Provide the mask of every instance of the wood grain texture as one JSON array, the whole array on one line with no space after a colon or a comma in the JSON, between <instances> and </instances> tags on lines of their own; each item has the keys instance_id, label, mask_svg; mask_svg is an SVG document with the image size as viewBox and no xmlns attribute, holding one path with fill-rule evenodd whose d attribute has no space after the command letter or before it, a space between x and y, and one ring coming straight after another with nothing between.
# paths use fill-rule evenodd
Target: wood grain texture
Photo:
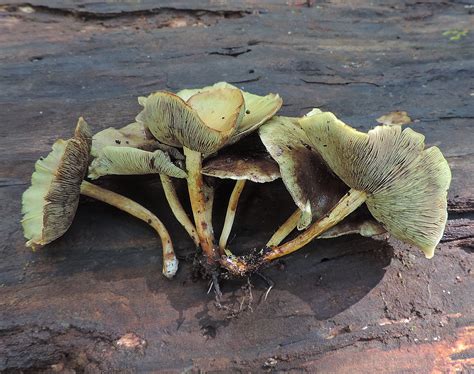
<instances>
[{"instance_id":1,"label":"wood grain texture","mask_svg":"<svg viewBox=\"0 0 474 374\"><path fill-rule=\"evenodd\" d=\"M379 372L446 372L454 367L472 371L472 270L474 186L474 63L472 21L473 8L463 1L262 1L162 1L97 2L93 1L1 1L0 6L0 210L3 216L0 225L0 369L9 372L109 372L113 370L124 372L258 372L262 371L365 372L377 367ZM225 309L217 308L204 280L193 278L190 260L194 246L169 211L157 177L107 178L101 183L142 203L162 218L175 238L175 247L183 260L177 278L169 282L160 274L160 245L152 230L136 220L97 202L83 198L72 227L62 239L34 254L25 248L20 225L20 196L29 183L35 159L46 154L57 137L69 137L80 114L97 130L130 123L139 110L136 97L161 89L173 90L208 85L223 79L255 93L277 92L284 98L283 115L302 115L314 106L334 112L346 122L364 130L376 125L376 118L391 111L405 110L414 121L410 126L426 135L427 144L440 146L452 168L453 180L449 196L450 221L434 259L429 261L419 252L394 240L355 237L316 241L263 272L277 284L264 301L266 286L258 277L251 278L253 303L234 319L232 312L248 294L246 280L223 282ZM238 253L262 245L295 208L280 181L265 185L251 184L243 192L229 246ZM233 182L221 181L216 195L215 228L219 232ZM470 31L457 41L442 33L452 29ZM179 193L184 197L186 186L179 184Z\"/></svg>"}]
</instances>

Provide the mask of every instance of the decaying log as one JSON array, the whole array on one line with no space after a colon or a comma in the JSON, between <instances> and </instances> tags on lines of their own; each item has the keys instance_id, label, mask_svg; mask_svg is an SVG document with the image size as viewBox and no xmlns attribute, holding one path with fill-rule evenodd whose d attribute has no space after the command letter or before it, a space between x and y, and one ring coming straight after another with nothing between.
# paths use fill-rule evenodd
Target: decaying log
<instances>
[{"instance_id":1,"label":"decaying log","mask_svg":"<svg viewBox=\"0 0 474 374\"><path fill-rule=\"evenodd\" d=\"M252 372L278 370L330 373L377 372L449 372L473 370L472 251L474 244L474 139L472 6L462 1L261 1L133 1L117 2L33 0L29 2L1 0L0 4L0 203L2 218L0 225L0 371L11 372L127 372ZM346 122L363 129L369 129L383 113L404 109L414 121L410 126L426 135L427 144L440 146L452 167L453 181L449 196L450 217L445 235L433 260L426 260L421 253L392 239L351 237L316 241L262 273L276 284L265 300L267 284L260 278L223 282L224 299L220 308L208 290L208 282L192 275L193 244L170 214L157 177L107 178L101 183L140 201L162 218L174 236L182 267L172 282L160 276L160 243L147 226L103 204L84 198L70 232L53 244L33 254L25 248L20 223L20 196L27 186L36 159L46 154L57 137L69 137L78 117L83 114L95 131L131 122L139 109L135 98L155 90L205 86L222 79L257 93L278 92L284 99L283 115L301 115L316 106L334 112ZM251 184L244 191L229 244L238 253L262 245L294 208L280 181L264 185ZM232 183L220 182L214 221L222 223ZM185 186L178 186L183 197Z\"/></svg>"}]
</instances>

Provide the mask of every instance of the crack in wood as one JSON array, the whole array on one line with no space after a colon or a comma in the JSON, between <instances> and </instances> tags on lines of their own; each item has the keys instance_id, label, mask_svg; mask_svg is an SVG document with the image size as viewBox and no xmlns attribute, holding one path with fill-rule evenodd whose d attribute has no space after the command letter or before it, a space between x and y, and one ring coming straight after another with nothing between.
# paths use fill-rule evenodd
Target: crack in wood
<instances>
[{"instance_id":1,"label":"crack in wood","mask_svg":"<svg viewBox=\"0 0 474 374\"><path fill-rule=\"evenodd\" d=\"M229 81L229 83L234 84L238 84L254 82L258 81L262 78L259 76L258 76L254 78L245 79L241 80Z\"/></svg>"},{"instance_id":2,"label":"crack in wood","mask_svg":"<svg viewBox=\"0 0 474 374\"><path fill-rule=\"evenodd\" d=\"M244 49L231 47L233 48L224 48L224 51L216 51L208 53L208 55L217 55L222 56L233 57L235 58L243 54L244 54L248 53L252 51L250 48Z\"/></svg>"},{"instance_id":3,"label":"crack in wood","mask_svg":"<svg viewBox=\"0 0 474 374\"><path fill-rule=\"evenodd\" d=\"M302 81L308 84L316 84L334 86L344 86L354 84L362 84L371 85L377 87L381 87L380 85L373 82L363 81L349 81L337 82L317 81L309 80L302 78L299 79Z\"/></svg>"},{"instance_id":4,"label":"crack in wood","mask_svg":"<svg viewBox=\"0 0 474 374\"><path fill-rule=\"evenodd\" d=\"M132 17L139 17L155 15L167 12L168 13L172 13L178 16L185 15L196 17L200 17L206 15L210 15L225 18L241 18L251 13L250 11L244 10L223 10L199 9L184 8L164 7L159 7L141 10L133 10L117 12L97 12L61 7L53 7L45 5L38 5L30 3L24 3L20 4L6 4L2 5L10 12L15 11L22 7L29 7L40 13L63 16L71 16L83 21L96 20L105 20Z\"/></svg>"},{"instance_id":5,"label":"crack in wood","mask_svg":"<svg viewBox=\"0 0 474 374\"><path fill-rule=\"evenodd\" d=\"M2 40L5 45L2 102L6 107L2 129L3 153L0 204L5 212L0 231L2 238L0 272L1 303L0 371L24 372L54 372L111 372L127 368L138 371L184 370L188 366L204 372L261 371L266 357L276 357L276 370L336 372L347 370L369 372L394 361L398 370L430 371L430 363L422 357L446 358L461 328L473 319L470 305L474 208L471 189L472 167L469 138L470 92L461 84L469 79L471 59L464 40L452 43L441 35L444 30L469 24L468 11L457 1L452 8L425 2L420 12L364 2L325 2L312 9L297 9L302 0L287 2L230 2L207 0L196 4L182 0L104 2L83 0L4 0L12 5L22 3L32 9L2 5ZM261 94L275 90L285 99L282 115L299 115L310 102L367 127L381 110L403 109L418 119L439 117L435 123L416 123L431 143L441 147L453 169L448 225L438 254L430 261L424 259L422 253L397 241L383 242L357 237L322 240L264 272L277 284L267 300L218 329L215 339L203 338L201 327L225 321L226 314L211 307L214 297L205 295L206 282L191 276L191 264L184 262L173 283L161 278L156 238L141 223L83 198L75 223L61 240L33 254L24 248L20 220L21 193L26 189L35 159L48 150L54 137L70 133L70 123L81 113L103 128L131 120L138 107L131 98L151 89L197 87L231 79L234 84L250 85ZM240 252L256 247L295 207L280 181L262 186L249 186L232 249ZM184 237L151 177L127 178L102 183L148 205L169 227L180 256L192 253L193 244ZM220 184L215 212L215 222L222 222L232 184ZM126 336L125 344L136 344L130 332L147 339L147 353L119 348L116 339ZM234 279L222 285L229 298L238 285ZM446 350L440 353L438 345L422 344L440 336ZM356 357L363 357L377 368L357 366ZM399 346L404 352L385 357L385 351ZM383 349L383 355L372 361L374 349ZM396 321L421 315L407 325ZM387 318L394 324L379 326L380 318ZM234 10L254 8L252 15ZM331 340L325 337L333 331L340 333ZM181 196L186 197L186 184L180 187ZM198 7L218 11L180 9ZM261 7L269 8L268 15L262 16ZM450 323L450 313L461 316ZM404 17L420 18L408 24ZM422 364L408 351L414 349ZM25 3L42 4L43 8ZM433 13L426 22L424 15Z\"/></svg>"}]
</instances>

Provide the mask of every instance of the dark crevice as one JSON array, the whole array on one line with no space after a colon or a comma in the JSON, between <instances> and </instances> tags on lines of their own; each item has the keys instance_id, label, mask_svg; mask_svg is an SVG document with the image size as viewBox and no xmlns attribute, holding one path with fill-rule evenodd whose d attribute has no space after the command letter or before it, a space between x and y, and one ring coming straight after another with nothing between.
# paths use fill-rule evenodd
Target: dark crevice
<instances>
[{"instance_id":1,"label":"dark crevice","mask_svg":"<svg viewBox=\"0 0 474 374\"><path fill-rule=\"evenodd\" d=\"M443 116L438 118L441 120L452 119L474 119L474 116Z\"/></svg>"},{"instance_id":2,"label":"dark crevice","mask_svg":"<svg viewBox=\"0 0 474 374\"><path fill-rule=\"evenodd\" d=\"M449 220L448 222L455 220L464 219L474 220L474 211L460 212L452 211L454 212L448 211L449 213Z\"/></svg>"},{"instance_id":3,"label":"dark crevice","mask_svg":"<svg viewBox=\"0 0 474 374\"><path fill-rule=\"evenodd\" d=\"M384 343L384 339L380 336L367 336L365 337L359 337L357 340L357 342L366 342L375 341L379 341L383 343Z\"/></svg>"},{"instance_id":4,"label":"dark crevice","mask_svg":"<svg viewBox=\"0 0 474 374\"><path fill-rule=\"evenodd\" d=\"M8 4L4 5L8 11L15 11L22 7L30 7L40 13L45 13L53 15L68 16L76 18L84 21L93 20L106 20L120 18L149 16L167 12L177 15L185 15L198 17L207 15L216 16L224 18L241 18L252 12L247 10L219 10L178 8L168 7L160 7L140 10L113 12L96 12L78 9L52 7L44 5L36 5L29 3L23 3L21 4Z\"/></svg>"},{"instance_id":5,"label":"dark crevice","mask_svg":"<svg viewBox=\"0 0 474 374\"><path fill-rule=\"evenodd\" d=\"M231 48L223 48L223 51L216 51L208 53L210 55L216 55L232 57L237 57L243 54L251 52L251 48L243 49L239 47L233 47Z\"/></svg>"},{"instance_id":6,"label":"dark crevice","mask_svg":"<svg viewBox=\"0 0 474 374\"><path fill-rule=\"evenodd\" d=\"M174 56L163 57L163 60L168 60L184 58L189 57L201 55L204 53L188 53L190 54L172 55Z\"/></svg>"},{"instance_id":7,"label":"dark crevice","mask_svg":"<svg viewBox=\"0 0 474 374\"><path fill-rule=\"evenodd\" d=\"M372 85L376 87L380 87L380 85L373 82L359 81L360 82L355 81L337 82L314 81L307 80L303 78L300 78L301 81L308 84L316 84L327 85L342 86L354 84L363 84Z\"/></svg>"},{"instance_id":8,"label":"dark crevice","mask_svg":"<svg viewBox=\"0 0 474 374\"><path fill-rule=\"evenodd\" d=\"M472 240L474 244L474 236L472 235L464 235L466 236L459 235L461 236L450 238L442 239L441 242L444 243L448 243L452 242L461 241Z\"/></svg>"},{"instance_id":9,"label":"dark crevice","mask_svg":"<svg viewBox=\"0 0 474 374\"><path fill-rule=\"evenodd\" d=\"M259 75L258 77L241 80L235 81L229 81L229 83L234 84L238 84L254 82L259 81L261 77Z\"/></svg>"},{"instance_id":10,"label":"dark crevice","mask_svg":"<svg viewBox=\"0 0 474 374\"><path fill-rule=\"evenodd\" d=\"M473 213L474 211L474 204L470 201L448 201L448 212L450 216L450 218L453 213L458 214L466 214Z\"/></svg>"},{"instance_id":11,"label":"dark crevice","mask_svg":"<svg viewBox=\"0 0 474 374\"><path fill-rule=\"evenodd\" d=\"M0 188L8 187L25 186L30 184L31 183L23 182L16 182L4 181L0 181Z\"/></svg>"},{"instance_id":12,"label":"dark crevice","mask_svg":"<svg viewBox=\"0 0 474 374\"><path fill-rule=\"evenodd\" d=\"M420 121L425 122L436 122L442 120L447 120L466 119L474 119L474 116L439 116L441 117L433 118L419 118Z\"/></svg>"}]
</instances>

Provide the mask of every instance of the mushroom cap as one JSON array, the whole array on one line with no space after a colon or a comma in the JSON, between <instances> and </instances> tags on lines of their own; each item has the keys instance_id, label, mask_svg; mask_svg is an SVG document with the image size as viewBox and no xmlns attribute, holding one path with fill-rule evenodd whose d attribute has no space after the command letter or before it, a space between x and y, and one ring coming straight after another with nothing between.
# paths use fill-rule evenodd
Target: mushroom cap
<instances>
[{"instance_id":1,"label":"mushroom cap","mask_svg":"<svg viewBox=\"0 0 474 374\"><path fill-rule=\"evenodd\" d=\"M394 111L381 116L375 120L377 121L377 122L384 125L404 125L408 124L412 121L407 112L405 111Z\"/></svg>"},{"instance_id":2,"label":"mushroom cap","mask_svg":"<svg viewBox=\"0 0 474 374\"><path fill-rule=\"evenodd\" d=\"M218 88L220 89L199 92L192 96L187 100L187 104L194 110L205 124L207 126L217 131L222 134L232 134L240 124L245 110L245 104L241 90L230 88Z\"/></svg>"},{"instance_id":3,"label":"mushroom cap","mask_svg":"<svg viewBox=\"0 0 474 374\"><path fill-rule=\"evenodd\" d=\"M349 127L328 111L303 118L299 122L312 144L321 155L332 170L350 187L367 193L366 204L374 217L395 237L420 248L428 259L432 257L436 246L442 237L447 218L447 191L450 185L451 175L449 166L438 147L424 148L424 136L408 128L402 130L400 126L378 126L366 134Z\"/></svg>"},{"instance_id":4,"label":"mushroom cap","mask_svg":"<svg viewBox=\"0 0 474 374\"><path fill-rule=\"evenodd\" d=\"M347 186L331 172L319 154L315 151L305 133L294 118L275 116L259 129L260 138L267 150L279 166L282 179L294 202L303 213L298 225L298 229L304 229L311 223L313 219L317 219L328 212L348 190Z\"/></svg>"},{"instance_id":5,"label":"mushroom cap","mask_svg":"<svg viewBox=\"0 0 474 374\"><path fill-rule=\"evenodd\" d=\"M134 122L119 129L111 127L103 130L93 135L92 140L91 156L98 157L101 153L102 149L107 146L124 147L131 147L151 151L155 150L157 148L158 142L146 128L140 123Z\"/></svg>"},{"instance_id":6,"label":"mushroom cap","mask_svg":"<svg viewBox=\"0 0 474 374\"><path fill-rule=\"evenodd\" d=\"M76 128L74 137L68 140L58 140L53 144L52 149L48 156L37 161L35 165L35 171L32 176L32 185L23 193L22 202L22 211L23 215L22 224L25 236L28 240L26 245L34 249L46 245L64 234L72 223L79 202L80 192L80 187L88 167L91 142L91 136L86 122L80 117Z\"/></svg>"},{"instance_id":7,"label":"mushroom cap","mask_svg":"<svg viewBox=\"0 0 474 374\"><path fill-rule=\"evenodd\" d=\"M253 182L260 183L272 182L280 177L280 172L277 164L267 153L255 152L243 155L242 154L233 152L219 155L210 159L206 160L202 169L202 174L223 179L245 180L249 180Z\"/></svg>"},{"instance_id":8,"label":"mushroom cap","mask_svg":"<svg viewBox=\"0 0 474 374\"><path fill-rule=\"evenodd\" d=\"M136 118L137 122L144 124L158 141L171 146L180 147L184 146L195 151L205 154L213 153L223 146L239 125L245 110L243 97L239 90L227 88L202 92L195 94L186 102L176 95L165 91L157 92L145 98L140 98L139 103L145 107Z\"/></svg>"},{"instance_id":9,"label":"mushroom cap","mask_svg":"<svg viewBox=\"0 0 474 374\"><path fill-rule=\"evenodd\" d=\"M172 162L168 154L160 150L150 152L130 147L125 147L107 146L102 149L100 156L93 160L89 168L89 173L88 178L95 179L105 175L133 175L154 174L158 173L178 178L187 178L187 173Z\"/></svg>"},{"instance_id":10,"label":"mushroom cap","mask_svg":"<svg viewBox=\"0 0 474 374\"><path fill-rule=\"evenodd\" d=\"M243 137L251 133L259 128L264 123L276 114L281 107L283 102L279 95L271 93L264 96L256 95L239 89L243 96L246 110L241 122L235 132L229 140L228 144L233 144ZM224 88L237 89L239 88L226 82L219 82L213 85L197 89L185 89L178 92L177 95L187 102L194 94L202 92Z\"/></svg>"}]
</instances>

